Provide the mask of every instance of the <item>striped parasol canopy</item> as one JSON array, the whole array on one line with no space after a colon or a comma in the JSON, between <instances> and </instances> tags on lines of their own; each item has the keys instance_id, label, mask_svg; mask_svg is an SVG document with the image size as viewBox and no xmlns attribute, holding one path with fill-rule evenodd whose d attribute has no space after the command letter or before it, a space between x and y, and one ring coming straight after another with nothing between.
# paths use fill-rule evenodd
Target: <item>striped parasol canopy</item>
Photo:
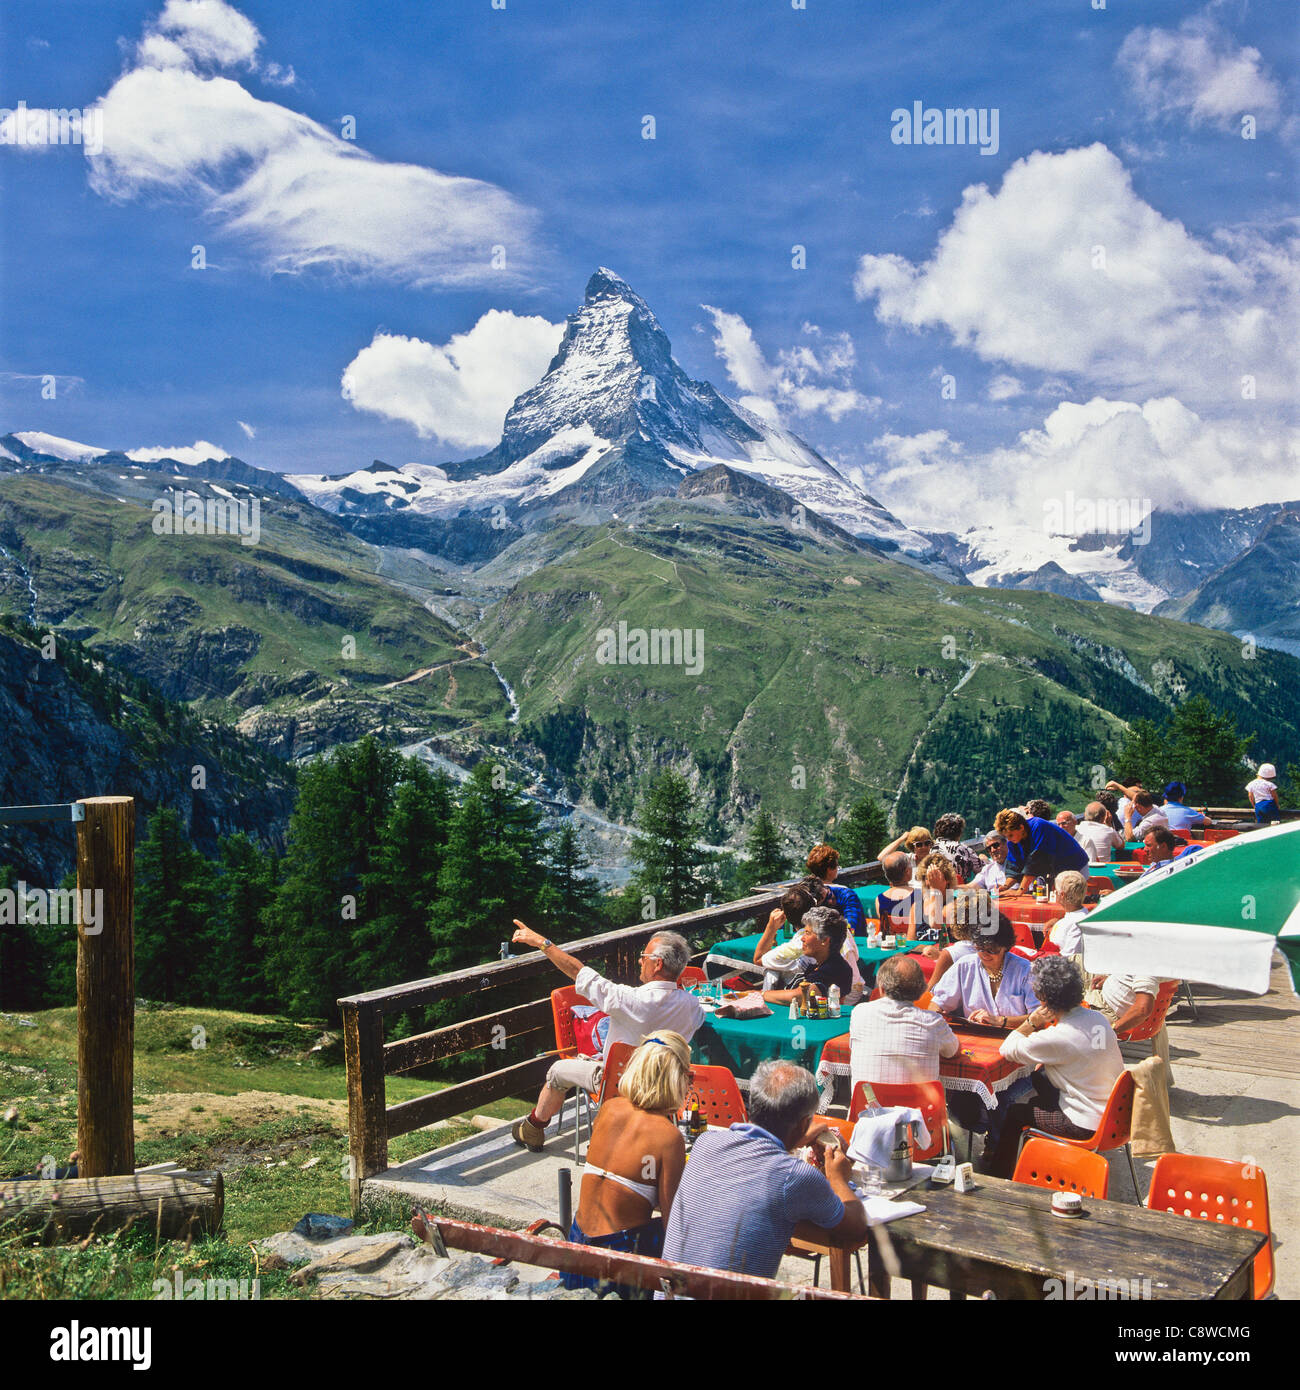
<instances>
[{"instance_id":1,"label":"striped parasol canopy","mask_svg":"<svg viewBox=\"0 0 1300 1390\"><path fill-rule=\"evenodd\" d=\"M1293 822L1241 834L1154 869L1110 895L1082 923L1086 967L1097 974L1124 973L1200 982L1261 995L1268 992L1273 949L1279 946L1289 965L1293 990L1300 985L1300 823Z\"/></svg>"}]
</instances>

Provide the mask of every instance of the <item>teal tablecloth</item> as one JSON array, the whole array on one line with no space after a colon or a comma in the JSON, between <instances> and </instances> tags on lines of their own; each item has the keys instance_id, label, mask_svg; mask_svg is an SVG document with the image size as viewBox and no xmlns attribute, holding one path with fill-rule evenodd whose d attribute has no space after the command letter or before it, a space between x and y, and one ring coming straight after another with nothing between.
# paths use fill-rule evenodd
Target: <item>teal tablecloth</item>
<instances>
[{"instance_id":1,"label":"teal tablecloth","mask_svg":"<svg viewBox=\"0 0 1300 1390\"><path fill-rule=\"evenodd\" d=\"M845 1008L839 1019L791 1021L788 1016L788 1005L774 1004L772 1016L752 1020L710 1019L697 1031L692 1040L694 1059L709 1065L726 1066L742 1084L746 1084L759 1064L766 1060L780 1058L796 1061L814 1073L823 1046L828 1040L849 1032L851 1009Z\"/></svg>"},{"instance_id":2,"label":"teal tablecloth","mask_svg":"<svg viewBox=\"0 0 1300 1390\"><path fill-rule=\"evenodd\" d=\"M762 934L752 934L744 937L715 944L709 951L705 963L706 967L711 963L724 966L724 970L716 973L729 973L732 968L742 966L752 971L757 971L761 968L753 963L753 957ZM887 950L867 947L865 937L856 937L861 964L878 964L892 955L903 954L915 948L916 942L909 942L892 950ZM790 939L787 928L777 935L784 940Z\"/></svg>"}]
</instances>

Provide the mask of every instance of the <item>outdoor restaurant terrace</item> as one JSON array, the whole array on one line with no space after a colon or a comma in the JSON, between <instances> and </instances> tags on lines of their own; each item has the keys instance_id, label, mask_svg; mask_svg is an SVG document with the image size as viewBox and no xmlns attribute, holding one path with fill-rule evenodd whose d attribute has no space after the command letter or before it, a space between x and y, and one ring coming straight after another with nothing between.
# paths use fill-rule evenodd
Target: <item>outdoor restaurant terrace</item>
<instances>
[{"instance_id":1,"label":"outdoor restaurant terrace","mask_svg":"<svg viewBox=\"0 0 1300 1390\"><path fill-rule=\"evenodd\" d=\"M635 981L640 951L660 931L678 931L695 951L680 984L701 994L709 1017L692 1041L696 1093L710 1126L744 1120L749 1077L762 1060L786 1057L816 1074L823 1114L848 1142L856 1120L872 1106L920 1106L929 1124L929 1148L913 1133L907 1180L884 1174L883 1192L868 1199L868 1237L849 1249L800 1228L779 1268L780 1285L886 1297L1091 1298L1226 1299L1291 1296L1300 1285L1297 1198L1284 1179L1300 1133L1293 969L1300 921L1300 819L1278 827L1210 832L1202 843L1224 846L1142 876L1144 848L1131 843L1115 863L1090 870L1090 902L1099 924L1084 928L1086 965L1114 950L1134 969L1151 955L1179 962L1179 977L1164 979L1152 1018L1119 1037L1125 1067L1102 1123L1090 1141L1036 1140L1021 1156L1013 1180L980 1175L972 1191L928 1179L942 1152L968 1159L973 1138L945 1108L954 1095L975 1094L990 1108L1026 1070L1001 1055L996 1030L955 1022L960 1052L942 1062L939 1085L926 1097L905 1087L849 1088L849 1006L836 1018L792 1018L782 1002L758 1019L720 1016L717 997L761 984L754 957L759 932L780 899L780 889L561 945L564 952L615 980ZM476 1135L395 1165L388 1162L389 1139L469 1115L508 1096L531 1101L556 1057L575 1053L572 1009L583 1002L543 955L530 953L343 999L354 1201L387 1194L427 1213L426 1238L550 1269L599 1275L638 1287L706 1297L773 1297L778 1285L564 1243L582 1177L594 1110L617 1078L611 1052L601 1094L570 1094L542 1153L516 1145L507 1122L476 1116ZM1170 1154L1132 1153L1134 1076L1145 1075L1161 1028L1167 1029ZM384 1018L443 1000L519 998L525 988L536 995L415 1037L385 1040ZM483 1072L414 1100L387 1105L384 1077L460 1056L487 1048ZM999 898L999 910L1015 927L1018 954L1033 958L1063 907L1028 896ZM855 892L871 925L884 884L879 862L841 869L835 882ZM1211 920L1217 882L1258 899L1258 913L1245 923ZM1168 934L1182 920L1153 911L1148 934L1138 899L1153 906L1162 880L1193 904L1173 947ZM864 968L914 950L917 942L871 937L856 946ZM1081 1193L1086 1221L1060 1220L1052 1198L1063 1189ZM1214 808L1215 816L1242 816L1240 809Z\"/></svg>"}]
</instances>

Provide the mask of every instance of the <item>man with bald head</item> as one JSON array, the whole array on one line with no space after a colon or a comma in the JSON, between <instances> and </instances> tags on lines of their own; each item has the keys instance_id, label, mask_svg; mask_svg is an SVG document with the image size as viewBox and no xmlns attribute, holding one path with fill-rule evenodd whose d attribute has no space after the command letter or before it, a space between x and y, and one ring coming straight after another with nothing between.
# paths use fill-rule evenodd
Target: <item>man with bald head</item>
<instances>
[{"instance_id":1,"label":"man with bald head","mask_svg":"<svg viewBox=\"0 0 1300 1390\"><path fill-rule=\"evenodd\" d=\"M938 1080L940 1058L955 1056L960 1045L944 1017L937 1012L918 1008L915 1003L925 991L925 977L913 956L893 956L882 964L876 977L883 997L857 1006L850 1017L851 1085L860 1083L908 1084Z\"/></svg>"},{"instance_id":2,"label":"man with bald head","mask_svg":"<svg viewBox=\"0 0 1300 1390\"><path fill-rule=\"evenodd\" d=\"M1102 803L1094 801L1086 807L1084 820L1078 824L1073 832L1075 840L1087 851L1090 864L1110 863L1112 850L1123 849L1125 842L1123 836L1111 828L1106 822L1106 811Z\"/></svg>"}]
</instances>

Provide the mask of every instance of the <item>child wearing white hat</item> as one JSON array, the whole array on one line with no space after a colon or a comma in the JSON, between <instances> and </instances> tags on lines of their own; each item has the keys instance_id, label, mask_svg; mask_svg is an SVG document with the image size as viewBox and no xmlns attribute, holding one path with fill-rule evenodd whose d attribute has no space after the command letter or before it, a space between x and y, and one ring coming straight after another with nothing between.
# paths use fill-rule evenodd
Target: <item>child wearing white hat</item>
<instances>
[{"instance_id":1,"label":"child wearing white hat","mask_svg":"<svg viewBox=\"0 0 1300 1390\"><path fill-rule=\"evenodd\" d=\"M1246 785L1245 789L1250 797L1255 811L1255 817L1258 824L1281 819L1277 802L1277 790L1274 780L1277 775L1275 767L1272 763L1261 763L1258 768L1256 778Z\"/></svg>"}]
</instances>

